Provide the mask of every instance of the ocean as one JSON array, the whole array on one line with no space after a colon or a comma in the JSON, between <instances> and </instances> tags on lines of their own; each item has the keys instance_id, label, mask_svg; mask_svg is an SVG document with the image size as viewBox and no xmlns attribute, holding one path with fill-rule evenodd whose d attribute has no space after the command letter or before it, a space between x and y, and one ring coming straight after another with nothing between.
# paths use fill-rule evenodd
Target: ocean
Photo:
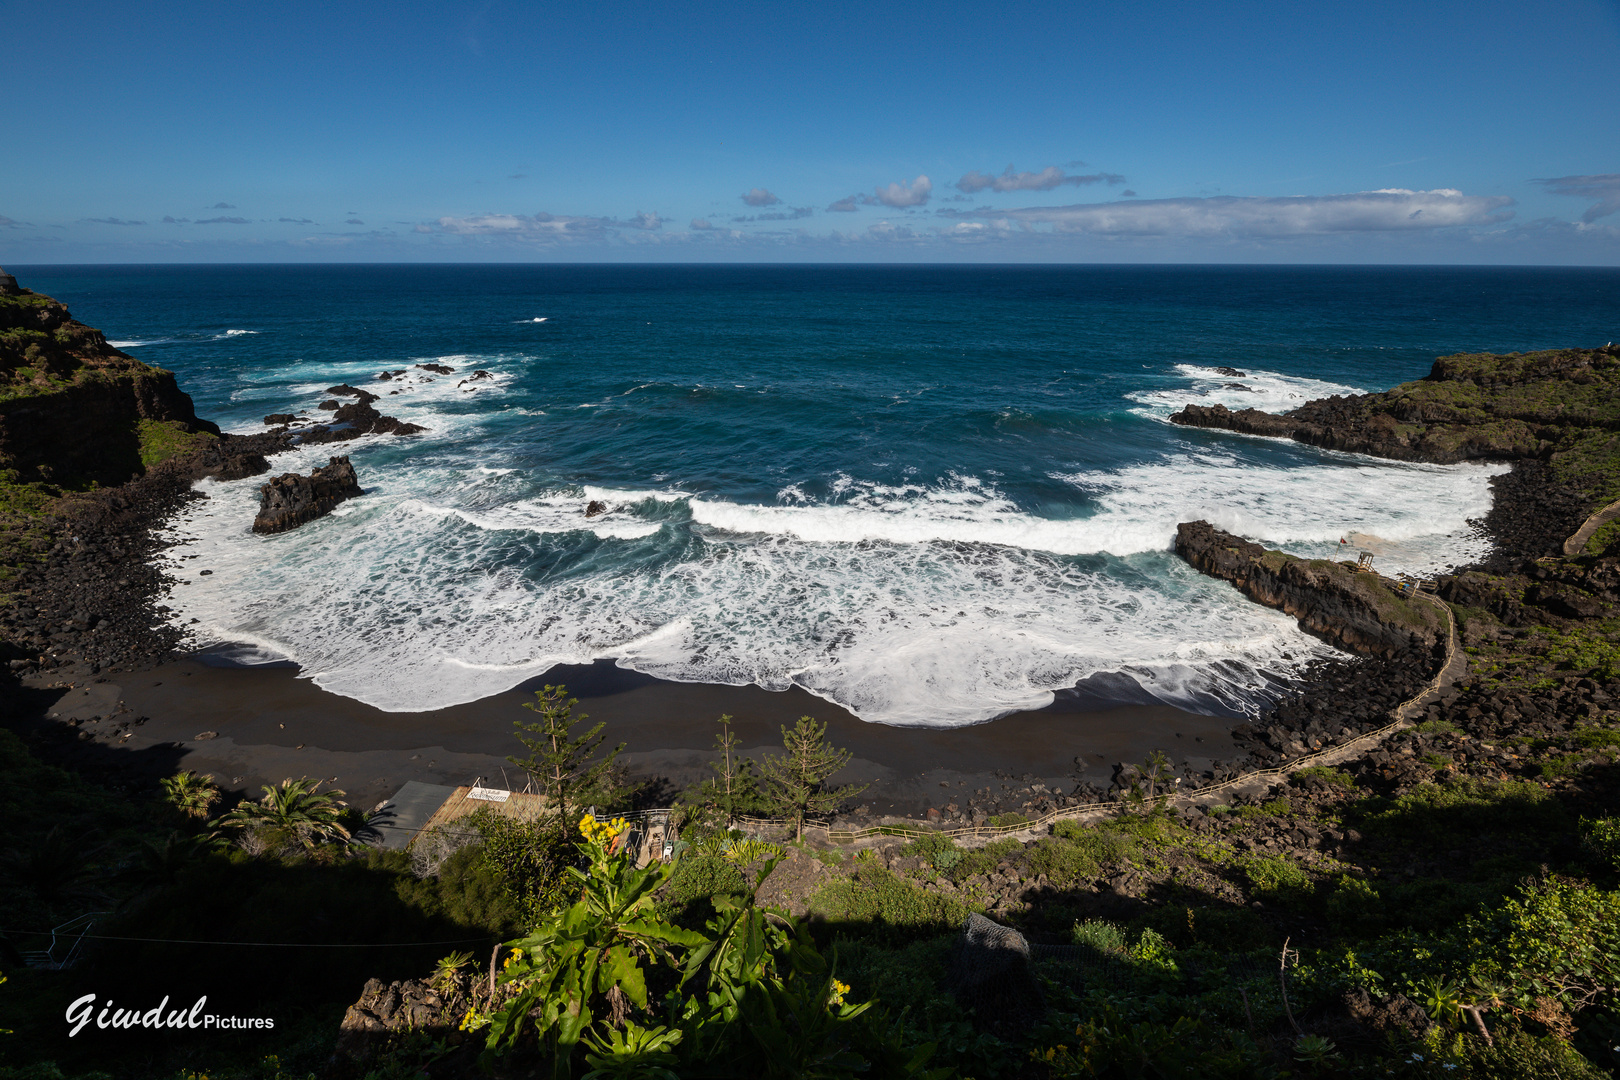
<instances>
[{"instance_id":1,"label":"ocean","mask_svg":"<svg viewBox=\"0 0 1620 1080\"><path fill-rule=\"evenodd\" d=\"M668 680L808 690L878 724L953 728L1048 704L1078 685L1103 702L1156 700L1216 716L1245 716L1325 647L1288 619L1189 569L1170 551L1176 523L1201 518L1304 557L1371 549L1385 573L1430 574L1477 558L1495 465L1432 466L1381 461L1274 440L1177 428L1166 417L1189 401L1283 411L1314 397L1379 390L1423 375L1438 354L1599 345L1620 335L1620 270L1518 268L381 265L12 267L24 285L54 296L132 355L174 371L202 414L233 432L263 431L265 414L316 411L327 387L344 381L382 395L377 408L428 429L282 454L272 471L309 471L335 453L350 455L367 494L299 530L268 537L250 532L262 479L199 484L206 496L171 523L172 619L238 663L293 662L322 688L395 712L420 712L488 697L564 665L603 660Z\"/></svg>"}]
</instances>

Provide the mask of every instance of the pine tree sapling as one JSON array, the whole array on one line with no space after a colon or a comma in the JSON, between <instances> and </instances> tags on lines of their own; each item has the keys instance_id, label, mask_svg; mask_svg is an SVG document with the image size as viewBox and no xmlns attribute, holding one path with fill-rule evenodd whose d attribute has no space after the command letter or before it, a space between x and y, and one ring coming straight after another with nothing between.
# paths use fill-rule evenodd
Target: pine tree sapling
<instances>
[{"instance_id":1,"label":"pine tree sapling","mask_svg":"<svg viewBox=\"0 0 1620 1080\"><path fill-rule=\"evenodd\" d=\"M866 785L848 785L832 788L826 787L826 780L849 763L852 756L850 751L830 746L825 739L826 725L817 723L812 717L803 716L792 729L782 726L785 753L779 756L768 756L762 764L767 797L773 806L795 822L797 838L802 839L805 816L831 813L845 800L864 790Z\"/></svg>"},{"instance_id":2,"label":"pine tree sapling","mask_svg":"<svg viewBox=\"0 0 1620 1080\"><path fill-rule=\"evenodd\" d=\"M722 731L715 736L714 749L717 755L708 765L716 775L688 789L682 796L683 801L694 805L718 808L727 827L731 826L739 815L762 810L768 806L760 790L760 781L753 761L740 753L740 740L731 726L731 715L722 715L719 719Z\"/></svg>"},{"instance_id":3,"label":"pine tree sapling","mask_svg":"<svg viewBox=\"0 0 1620 1080\"><path fill-rule=\"evenodd\" d=\"M524 703L524 707L537 714L540 719L530 722L514 721L518 738L530 752L526 758L510 756L508 760L528 772L540 786L542 792L563 821L573 821L573 811L580 803L604 795L614 760L625 747L623 742L600 759L592 759L604 739L600 722L579 737L572 736L573 727L589 718L585 715L572 716L578 700L566 697L566 687L548 685L535 694L536 701Z\"/></svg>"}]
</instances>

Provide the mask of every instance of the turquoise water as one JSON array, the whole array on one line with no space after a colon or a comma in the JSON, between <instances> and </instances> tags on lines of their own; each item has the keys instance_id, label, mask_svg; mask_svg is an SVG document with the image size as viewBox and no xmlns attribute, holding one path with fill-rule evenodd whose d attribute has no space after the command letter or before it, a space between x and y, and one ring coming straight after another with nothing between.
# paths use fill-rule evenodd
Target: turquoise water
<instances>
[{"instance_id":1,"label":"turquoise water","mask_svg":"<svg viewBox=\"0 0 1620 1080\"><path fill-rule=\"evenodd\" d=\"M252 536L257 481L200 485L211 498L176 526L174 615L203 643L242 642L245 656L292 658L323 687L399 712L480 699L562 664L605 658L668 679L809 689L877 723L955 726L1049 703L1052 693L1098 672L1125 672L1160 700L1216 713L1245 713L1268 683L1321 649L1288 620L1190 572L1168 552L1176 522L1201 517L1300 554L1330 554L1343 538L1378 553L1381 568L1427 572L1473 557L1482 544L1468 523L1488 508L1490 467L1404 465L1168 425L1164 417L1187 401L1283 410L1314 396L1379 389L1422 375L1439 353L1598 344L1620 335L1620 272L1605 270L1290 268L260 266L11 268L138 357L174 370L202 413L234 431L261 430L265 413L314 409L328 385L407 367L410 379L374 385L382 410L429 428L419 437L375 436L346 444L369 495L292 534ZM322 465L331 448L281 456L278 471ZM458 369L444 378L413 366L430 361ZM585 519L589 499L607 503L609 514ZM475 369L494 378L458 386Z\"/></svg>"}]
</instances>

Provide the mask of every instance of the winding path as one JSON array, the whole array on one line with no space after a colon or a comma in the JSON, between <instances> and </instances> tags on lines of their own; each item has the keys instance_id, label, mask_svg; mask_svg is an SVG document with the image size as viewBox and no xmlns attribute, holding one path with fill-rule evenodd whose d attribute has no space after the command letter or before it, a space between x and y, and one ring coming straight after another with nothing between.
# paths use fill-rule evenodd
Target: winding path
<instances>
[{"instance_id":1,"label":"winding path","mask_svg":"<svg viewBox=\"0 0 1620 1080\"><path fill-rule=\"evenodd\" d=\"M1620 499L1593 513L1573 535L1566 540L1563 546L1564 557L1573 557L1580 554L1597 530L1620 517Z\"/></svg>"},{"instance_id":2,"label":"winding path","mask_svg":"<svg viewBox=\"0 0 1620 1080\"><path fill-rule=\"evenodd\" d=\"M1469 657L1460 646L1455 620L1449 607L1438 599L1421 593L1414 598L1437 605L1446 617L1448 630L1445 661L1422 690L1395 708L1392 723L1342 744L1307 754L1277 767L1246 772L1226 780L1183 792L1177 792L1158 797L1164 801L1203 803L1218 801L1219 793L1236 788L1252 788L1261 793L1284 781L1297 770L1315 765L1332 765L1352 760L1393 733L1414 724L1414 719L1445 690L1466 676ZM1122 810L1122 803L1110 801L1062 808L1017 825L997 826L986 825L939 829L925 823L890 824L855 830L842 830L806 823L804 831L821 830L831 843L852 844L885 836L939 835L965 839L1006 836L1027 840L1043 835L1053 822L1065 819L1086 819L1112 816ZM786 823L775 819L749 819L749 825L778 825Z\"/></svg>"}]
</instances>

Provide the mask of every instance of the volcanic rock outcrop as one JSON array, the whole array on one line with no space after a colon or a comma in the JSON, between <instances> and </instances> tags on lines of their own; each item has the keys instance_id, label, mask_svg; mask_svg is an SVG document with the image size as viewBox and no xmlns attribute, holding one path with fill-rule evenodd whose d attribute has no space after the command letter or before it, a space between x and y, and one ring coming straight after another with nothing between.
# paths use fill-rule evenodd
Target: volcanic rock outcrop
<instances>
[{"instance_id":1,"label":"volcanic rock outcrop","mask_svg":"<svg viewBox=\"0 0 1620 1080\"><path fill-rule=\"evenodd\" d=\"M1428 651L1442 646L1447 632L1445 618L1432 604L1399 598L1374 575L1357 572L1346 565L1326 560L1302 560L1261 546L1200 521L1178 524L1175 550L1185 561L1204 573L1231 582L1253 600L1296 617L1302 629L1350 651L1390 656L1414 647Z\"/></svg>"},{"instance_id":2,"label":"volcanic rock outcrop","mask_svg":"<svg viewBox=\"0 0 1620 1080\"><path fill-rule=\"evenodd\" d=\"M8 274L0 287L0 472L11 471L10 483L47 485L42 494L122 483L143 472L153 461L187 449L220 432L217 426L197 418L190 397L178 389L173 373L146 365L111 346L101 332L73 320L67 308L51 298L17 286Z\"/></svg>"},{"instance_id":3,"label":"volcanic rock outcrop","mask_svg":"<svg viewBox=\"0 0 1620 1080\"><path fill-rule=\"evenodd\" d=\"M261 486L261 506L253 524L253 531L259 533L275 533L290 529L328 513L344 500L363 494L348 456L331 458L327 466L315 469L308 477L290 473L278 477Z\"/></svg>"}]
</instances>

